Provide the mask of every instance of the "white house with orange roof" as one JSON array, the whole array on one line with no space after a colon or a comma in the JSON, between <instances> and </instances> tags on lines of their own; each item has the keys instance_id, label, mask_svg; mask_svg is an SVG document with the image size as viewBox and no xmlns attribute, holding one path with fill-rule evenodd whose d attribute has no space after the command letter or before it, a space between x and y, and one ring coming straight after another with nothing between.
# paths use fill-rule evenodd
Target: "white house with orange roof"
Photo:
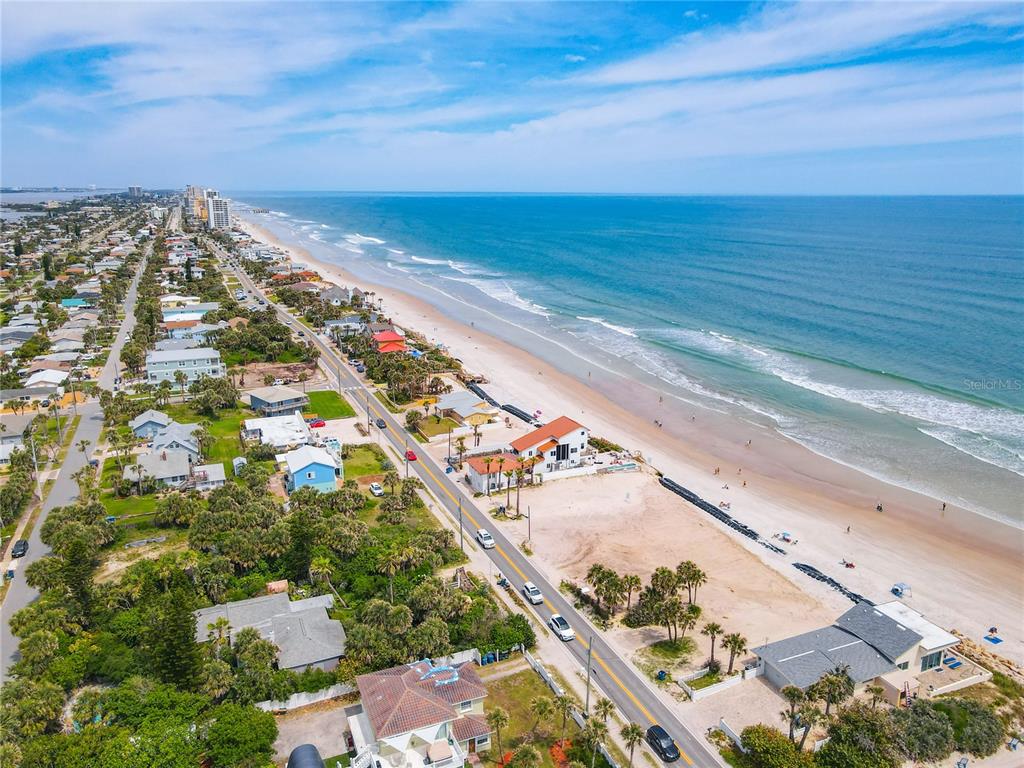
<instances>
[{"instance_id":1,"label":"white house with orange roof","mask_svg":"<svg viewBox=\"0 0 1024 768\"><path fill-rule=\"evenodd\" d=\"M557 472L581 466L590 435L589 429L568 417L562 416L526 434L510 443L511 453L526 463L534 463L534 473L546 473Z\"/></svg>"}]
</instances>

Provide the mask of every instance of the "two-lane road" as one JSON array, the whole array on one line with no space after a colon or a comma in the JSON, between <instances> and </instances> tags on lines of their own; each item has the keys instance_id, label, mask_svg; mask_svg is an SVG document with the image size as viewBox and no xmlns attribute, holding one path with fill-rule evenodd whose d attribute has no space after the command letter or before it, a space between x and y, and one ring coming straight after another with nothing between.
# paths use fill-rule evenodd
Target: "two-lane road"
<instances>
[{"instance_id":1,"label":"two-lane road","mask_svg":"<svg viewBox=\"0 0 1024 768\"><path fill-rule=\"evenodd\" d=\"M686 729L646 680L608 645L598 630L594 628L505 535L498 526L489 526L463 489L429 457L421 454L420 460L411 463L411 468L431 493L463 527L467 537L474 537L477 529L487 527L496 541L495 549L484 550L495 566L520 592L525 581L531 581L540 588L544 596L544 604L530 607L545 626L553 613L563 615L576 631L576 639L563 645L581 667L585 667L590 653L593 673L601 687L612 699L627 719L645 727L655 723L661 724L677 740L684 764L695 766L721 766L725 764L702 738ZM363 398L349 398L375 421L381 419L385 423L384 436L401 457L404 453L410 435L393 415L385 409L343 360L336 348L302 325L307 338L321 350L321 361L336 377L341 393L362 392ZM293 328L300 328L294 317L268 299L243 270L228 266L228 254L215 247L225 268L231 270L249 292L262 298Z\"/></svg>"}]
</instances>

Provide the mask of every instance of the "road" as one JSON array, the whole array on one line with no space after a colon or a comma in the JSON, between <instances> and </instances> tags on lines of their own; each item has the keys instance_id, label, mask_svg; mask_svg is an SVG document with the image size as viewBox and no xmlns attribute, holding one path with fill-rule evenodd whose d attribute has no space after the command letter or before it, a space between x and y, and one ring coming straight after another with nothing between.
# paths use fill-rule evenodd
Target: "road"
<instances>
[{"instance_id":1,"label":"road","mask_svg":"<svg viewBox=\"0 0 1024 768\"><path fill-rule=\"evenodd\" d=\"M532 581L544 594L544 604L530 607L545 626L552 614L559 613L576 629L576 639L563 645L581 667L586 668L589 653L591 657L593 674L601 687L628 720L646 727L655 723L661 724L676 740L682 755L682 762L690 766L722 766L723 762L702 737L689 731L670 710L660 696L632 665L621 658L594 628L503 533L497 526L486 526L486 517L479 512L464 490L427 455L420 453L420 460L411 463L411 468L430 492L462 526L467 538L474 537L477 529L487 527L496 541L496 548L485 551L497 569L508 578L518 591L526 581ZM394 416L388 412L342 359L336 348L303 326L306 336L321 350L321 362L336 376L339 388L344 393L360 392L363 399L351 398L369 412L371 420L382 419L386 425L383 435L400 455L404 455L410 435ZM297 328L297 321L281 307L272 303L243 270L231 267L226 262L229 257L222 249L211 243L227 270L232 270L245 288L268 302L283 320Z\"/></svg>"},{"instance_id":2,"label":"road","mask_svg":"<svg viewBox=\"0 0 1024 768\"><path fill-rule=\"evenodd\" d=\"M40 540L40 531L50 511L54 508L72 503L78 498L78 487L72 476L87 463L88 455L75 447L83 439L89 441L92 448L98 445L103 424L103 413L98 402L93 401L78 407L80 420L62 465L29 537L29 551L18 566L17 576L10 585L0 611L0 680L7 680L9 667L19 658L17 639L10 633L10 619L12 615L38 598L38 592L27 585L23 575L27 566L48 554L51 550ZM125 317L122 322L98 381L100 388L112 389L117 361L122 347L135 323L134 312L138 284L153 245L149 242L125 298Z\"/></svg>"}]
</instances>

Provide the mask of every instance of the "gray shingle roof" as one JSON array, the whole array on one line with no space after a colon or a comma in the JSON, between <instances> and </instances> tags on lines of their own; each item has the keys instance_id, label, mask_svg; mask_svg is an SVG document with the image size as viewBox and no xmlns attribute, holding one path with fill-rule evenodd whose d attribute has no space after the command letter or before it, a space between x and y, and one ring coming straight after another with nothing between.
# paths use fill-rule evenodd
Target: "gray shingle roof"
<instances>
[{"instance_id":1,"label":"gray shingle roof","mask_svg":"<svg viewBox=\"0 0 1024 768\"><path fill-rule=\"evenodd\" d=\"M878 610L871 603L863 602L850 609L835 621L835 625L863 640L879 651L890 661L894 661L922 640L921 636Z\"/></svg>"},{"instance_id":2,"label":"gray shingle roof","mask_svg":"<svg viewBox=\"0 0 1024 768\"><path fill-rule=\"evenodd\" d=\"M848 674L857 683L862 683L893 670L895 666L872 647L853 635L835 626L830 626L812 631L753 649L754 653L781 673L790 684L805 689L836 667L847 667Z\"/></svg>"},{"instance_id":3,"label":"gray shingle roof","mask_svg":"<svg viewBox=\"0 0 1024 768\"><path fill-rule=\"evenodd\" d=\"M168 425L173 422L170 417L163 413L154 409L150 409L145 411L138 416L128 422L129 427L134 430L151 422L163 427Z\"/></svg>"}]
</instances>

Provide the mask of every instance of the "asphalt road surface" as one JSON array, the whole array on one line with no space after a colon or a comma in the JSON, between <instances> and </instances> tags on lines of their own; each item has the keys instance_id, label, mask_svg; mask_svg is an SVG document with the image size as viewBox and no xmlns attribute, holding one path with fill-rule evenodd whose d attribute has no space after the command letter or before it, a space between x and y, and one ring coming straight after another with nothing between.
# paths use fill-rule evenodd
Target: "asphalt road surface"
<instances>
[{"instance_id":1,"label":"asphalt road surface","mask_svg":"<svg viewBox=\"0 0 1024 768\"><path fill-rule=\"evenodd\" d=\"M72 476L87 463L89 456L98 444L103 423L103 414L98 401L77 406L81 418L62 465L29 537L29 550L18 566L17 575L9 587L0 611L0 679L7 680L9 667L19 659L18 640L10 632L10 619L12 615L38 598L38 592L27 585L24 575L27 566L48 554L51 550L40 540L40 531L50 511L56 507L68 505L78 499L78 487ZM125 298L125 315L99 379L99 387L112 390L117 362L122 347L135 323L134 310L138 284L152 246L149 242ZM89 452L83 453L76 446L83 439L90 442ZM65 419L73 411L64 412Z\"/></svg>"},{"instance_id":2,"label":"asphalt road surface","mask_svg":"<svg viewBox=\"0 0 1024 768\"><path fill-rule=\"evenodd\" d=\"M680 748L681 762L689 766L723 766L723 762L702 737L691 732L677 719L647 681L609 646L599 633L545 577L513 543L508 540L498 526L488 526L486 517L479 512L461 487L429 456L419 454L419 460L405 463L434 496L462 526L466 539L473 538L479 528L487 528L497 543L495 548L485 551L498 571L502 573L520 593L525 581L532 581L544 594L544 604L530 607L545 625L552 614L557 613L564 617L576 631L576 639L563 645L582 668L586 668L589 652L593 677L627 719L646 728L655 723L662 725L673 737ZM316 344L322 353L321 362L335 375L339 390L369 414L371 424L382 418L386 425L381 435L403 456L411 438L401 423L375 398L342 358L339 350L299 322L281 307L271 303L244 271L225 264L226 269L232 270L249 292L266 300L277 312L282 321L305 332L305 338ZM225 251L215 247L223 262L229 258ZM362 397L350 397L358 391Z\"/></svg>"}]
</instances>

